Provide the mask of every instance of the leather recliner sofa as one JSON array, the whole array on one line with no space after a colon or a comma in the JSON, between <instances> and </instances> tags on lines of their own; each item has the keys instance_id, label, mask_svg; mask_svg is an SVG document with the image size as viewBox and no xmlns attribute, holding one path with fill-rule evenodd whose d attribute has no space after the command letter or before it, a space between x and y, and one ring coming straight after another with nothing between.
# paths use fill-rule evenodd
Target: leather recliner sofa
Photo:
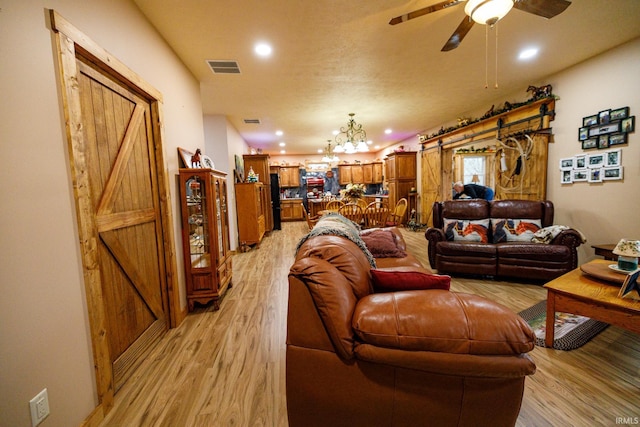
<instances>
[{"instance_id":1,"label":"leather recliner sofa","mask_svg":"<svg viewBox=\"0 0 640 427\"><path fill-rule=\"evenodd\" d=\"M507 308L478 296L439 289L375 293L372 282L371 265L361 248L349 239L333 235L320 235L308 239L300 246L289 274L289 288L286 361L286 389L288 420L291 427L330 426L513 426L519 414L526 376L535 373L535 364L526 353L534 349L534 335L527 323ZM410 255L405 259L396 259L388 263L383 259L376 259L378 268L391 265L398 270L423 270Z\"/></svg>"},{"instance_id":2,"label":"leather recliner sofa","mask_svg":"<svg viewBox=\"0 0 640 427\"><path fill-rule=\"evenodd\" d=\"M583 243L583 236L574 229L569 228L560 232L547 243L535 243L531 241L509 241L494 243L493 226L497 220L537 220L542 228L553 226L554 208L552 201L510 200L495 200L490 202L478 199L435 202L433 206L433 226L426 230L425 237L428 242L428 255L431 268L442 274L458 274L490 276L504 278L518 278L534 281L549 281L578 267L577 247ZM475 222L489 219L488 237L486 242L479 242L459 240L448 240L445 223L451 224L451 219Z\"/></svg>"}]
</instances>

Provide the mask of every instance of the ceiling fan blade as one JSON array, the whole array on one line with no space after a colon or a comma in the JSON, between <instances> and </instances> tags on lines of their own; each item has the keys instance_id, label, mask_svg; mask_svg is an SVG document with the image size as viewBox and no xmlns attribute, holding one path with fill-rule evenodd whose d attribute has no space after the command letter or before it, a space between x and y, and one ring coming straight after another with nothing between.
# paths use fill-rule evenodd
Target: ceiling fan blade
<instances>
[{"instance_id":1,"label":"ceiling fan blade","mask_svg":"<svg viewBox=\"0 0 640 427\"><path fill-rule=\"evenodd\" d=\"M424 15L430 13L438 11L458 4L463 2L465 0L450 0L446 1L443 1L439 3L405 14L391 19L389 22L390 25L395 25Z\"/></svg>"},{"instance_id":2,"label":"ceiling fan blade","mask_svg":"<svg viewBox=\"0 0 640 427\"><path fill-rule=\"evenodd\" d=\"M572 3L567 0L521 0L519 1L515 1L514 8L549 19L563 12Z\"/></svg>"},{"instance_id":3,"label":"ceiling fan blade","mask_svg":"<svg viewBox=\"0 0 640 427\"><path fill-rule=\"evenodd\" d=\"M475 22L466 15L447 42L440 51L449 51L454 49L458 47L461 42L473 26Z\"/></svg>"}]
</instances>

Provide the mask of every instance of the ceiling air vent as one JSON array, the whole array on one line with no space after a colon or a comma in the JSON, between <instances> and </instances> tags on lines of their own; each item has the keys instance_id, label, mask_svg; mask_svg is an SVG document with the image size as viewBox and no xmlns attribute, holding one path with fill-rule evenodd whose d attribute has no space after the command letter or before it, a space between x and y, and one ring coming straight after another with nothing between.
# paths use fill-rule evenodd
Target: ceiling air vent
<instances>
[{"instance_id":1,"label":"ceiling air vent","mask_svg":"<svg viewBox=\"0 0 640 427\"><path fill-rule=\"evenodd\" d=\"M239 74L240 72L238 64L236 61L228 60L206 60L207 63L215 75L216 74Z\"/></svg>"},{"instance_id":2,"label":"ceiling air vent","mask_svg":"<svg viewBox=\"0 0 640 427\"><path fill-rule=\"evenodd\" d=\"M247 124L261 124L260 119L243 119L244 123Z\"/></svg>"}]
</instances>

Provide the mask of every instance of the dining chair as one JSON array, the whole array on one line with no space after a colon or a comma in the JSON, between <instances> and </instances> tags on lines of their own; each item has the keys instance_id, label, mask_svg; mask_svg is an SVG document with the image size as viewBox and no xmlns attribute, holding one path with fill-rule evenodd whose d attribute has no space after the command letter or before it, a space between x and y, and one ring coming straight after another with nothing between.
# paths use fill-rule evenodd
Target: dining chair
<instances>
[{"instance_id":1,"label":"dining chair","mask_svg":"<svg viewBox=\"0 0 640 427\"><path fill-rule=\"evenodd\" d=\"M316 215L312 217L309 214L309 213L302 202L301 204L303 213L303 215L308 225L309 230L311 230L315 225L318 221L320 217L319 215Z\"/></svg>"},{"instance_id":2,"label":"dining chair","mask_svg":"<svg viewBox=\"0 0 640 427\"><path fill-rule=\"evenodd\" d=\"M402 224L403 220L407 207L407 198L401 198L396 204L394 211L390 214L386 226L397 226Z\"/></svg>"},{"instance_id":3,"label":"dining chair","mask_svg":"<svg viewBox=\"0 0 640 427\"><path fill-rule=\"evenodd\" d=\"M362 207L355 203L349 203L340 207L338 213L349 219L355 223L361 225L363 217L363 211Z\"/></svg>"},{"instance_id":4,"label":"dining chair","mask_svg":"<svg viewBox=\"0 0 640 427\"><path fill-rule=\"evenodd\" d=\"M381 202L372 202L365 208L363 216L364 216L364 224L365 228L385 227L390 211L387 203Z\"/></svg>"},{"instance_id":5,"label":"dining chair","mask_svg":"<svg viewBox=\"0 0 640 427\"><path fill-rule=\"evenodd\" d=\"M338 200L332 200L327 203L324 210L329 211L333 211L338 212L340 208L340 207L344 205L344 203Z\"/></svg>"}]
</instances>

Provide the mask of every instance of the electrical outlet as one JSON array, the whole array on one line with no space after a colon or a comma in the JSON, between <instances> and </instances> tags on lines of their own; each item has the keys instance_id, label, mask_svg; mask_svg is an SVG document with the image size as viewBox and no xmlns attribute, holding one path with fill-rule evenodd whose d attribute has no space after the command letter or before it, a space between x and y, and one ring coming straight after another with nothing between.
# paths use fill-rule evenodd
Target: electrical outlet
<instances>
[{"instance_id":1,"label":"electrical outlet","mask_svg":"<svg viewBox=\"0 0 640 427\"><path fill-rule=\"evenodd\" d=\"M30 407L31 417L32 423L32 427L39 425L49 414L49 406L47 389L45 388L33 398L29 401Z\"/></svg>"}]
</instances>

